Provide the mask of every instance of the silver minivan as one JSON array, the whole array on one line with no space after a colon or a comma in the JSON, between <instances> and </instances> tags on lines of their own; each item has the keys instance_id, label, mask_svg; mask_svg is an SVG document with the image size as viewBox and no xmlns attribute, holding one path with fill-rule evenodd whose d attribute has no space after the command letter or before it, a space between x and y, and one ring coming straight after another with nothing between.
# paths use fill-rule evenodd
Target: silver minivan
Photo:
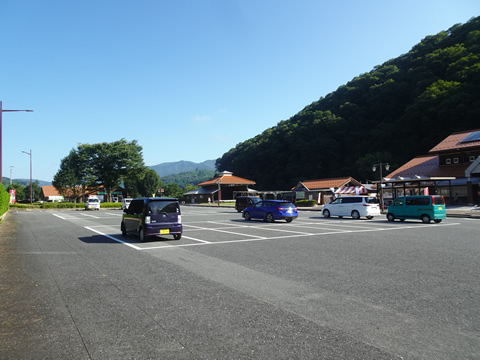
<instances>
[{"instance_id":1,"label":"silver minivan","mask_svg":"<svg viewBox=\"0 0 480 360\"><path fill-rule=\"evenodd\" d=\"M322 211L323 217L328 218L331 216L337 216L341 218L345 216L350 216L354 219L360 219L360 217L366 217L367 219L371 219L375 216L381 215L378 201L376 198L367 196L343 196L335 199L330 203L325 205Z\"/></svg>"}]
</instances>

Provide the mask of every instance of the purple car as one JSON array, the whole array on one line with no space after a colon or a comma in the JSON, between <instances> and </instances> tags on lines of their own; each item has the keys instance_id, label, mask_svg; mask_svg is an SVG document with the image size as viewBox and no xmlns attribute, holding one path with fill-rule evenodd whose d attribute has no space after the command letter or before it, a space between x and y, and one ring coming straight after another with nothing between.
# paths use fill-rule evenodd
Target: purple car
<instances>
[{"instance_id":1,"label":"purple car","mask_svg":"<svg viewBox=\"0 0 480 360\"><path fill-rule=\"evenodd\" d=\"M263 200L243 210L242 216L243 216L245 220L260 219L270 223L276 220L284 219L288 222L292 221L298 217L298 212L296 206L290 202L282 200Z\"/></svg>"}]
</instances>

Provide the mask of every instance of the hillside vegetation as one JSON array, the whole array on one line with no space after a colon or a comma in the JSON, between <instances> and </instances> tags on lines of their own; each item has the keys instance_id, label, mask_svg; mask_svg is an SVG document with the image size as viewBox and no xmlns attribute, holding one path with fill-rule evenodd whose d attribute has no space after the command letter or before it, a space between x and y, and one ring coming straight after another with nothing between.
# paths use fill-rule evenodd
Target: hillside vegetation
<instances>
[{"instance_id":1,"label":"hillside vegetation","mask_svg":"<svg viewBox=\"0 0 480 360\"><path fill-rule=\"evenodd\" d=\"M427 36L407 53L374 67L372 71L360 75L331 93L307 106L297 114L256 136L239 144L216 161L217 169L233 171L236 175L256 181L258 189L285 189L294 186L299 180L325 178L340 176L352 176L362 181L377 180L379 175L371 170L373 163L388 162L393 170L417 155L423 155L452 132L480 128L480 16L464 24L458 24L433 36Z\"/></svg>"},{"instance_id":2,"label":"hillside vegetation","mask_svg":"<svg viewBox=\"0 0 480 360\"><path fill-rule=\"evenodd\" d=\"M178 184L181 188L185 188L187 184L195 185L206 180L213 178L215 174L215 170L196 169L196 170L174 174L162 177L161 176L161 180L165 185L172 184Z\"/></svg>"}]
</instances>

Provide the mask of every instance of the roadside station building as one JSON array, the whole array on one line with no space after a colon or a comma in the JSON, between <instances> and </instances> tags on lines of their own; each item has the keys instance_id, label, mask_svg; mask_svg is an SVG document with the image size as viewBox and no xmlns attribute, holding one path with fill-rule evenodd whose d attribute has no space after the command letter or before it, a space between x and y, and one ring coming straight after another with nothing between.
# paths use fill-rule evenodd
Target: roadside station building
<instances>
[{"instance_id":1,"label":"roadside station building","mask_svg":"<svg viewBox=\"0 0 480 360\"><path fill-rule=\"evenodd\" d=\"M215 177L198 184L199 188L188 192L184 194L186 203L201 203L225 201L230 201L234 200L236 196L243 195L247 195L251 194L254 195L258 192L248 187L257 183L254 181L232 175L234 173L227 171L223 171Z\"/></svg>"},{"instance_id":2,"label":"roadside station building","mask_svg":"<svg viewBox=\"0 0 480 360\"><path fill-rule=\"evenodd\" d=\"M426 194L435 195L443 195L448 205L473 204L478 204L480 200L480 129L453 133L430 150L428 155L416 157L388 175L383 180L385 197L394 198L398 196Z\"/></svg>"},{"instance_id":3,"label":"roadside station building","mask_svg":"<svg viewBox=\"0 0 480 360\"><path fill-rule=\"evenodd\" d=\"M329 204L336 194L351 195L366 194L367 192L364 186L358 181L351 177L341 177L339 178L332 178L312 180L306 180L298 182L296 186L292 188L292 197L296 200L316 200L319 205Z\"/></svg>"}]
</instances>

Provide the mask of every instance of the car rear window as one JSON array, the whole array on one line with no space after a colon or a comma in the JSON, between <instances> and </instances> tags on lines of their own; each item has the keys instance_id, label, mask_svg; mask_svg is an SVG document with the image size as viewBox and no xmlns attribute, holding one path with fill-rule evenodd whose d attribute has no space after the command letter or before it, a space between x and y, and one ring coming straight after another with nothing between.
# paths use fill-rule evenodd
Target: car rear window
<instances>
[{"instance_id":1,"label":"car rear window","mask_svg":"<svg viewBox=\"0 0 480 360\"><path fill-rule=\"evenodd\" d=\"M443 196L432 196L434 205L445 205L444 199Z\"/></svg>"},{"instance_id":2,"label":"car rear window","mask_svg":"<svg viewBox=\"0 0 480 360\"><path fill-rule=\"evenodd\" d=\"M172 213L179 213L179 206L177 201L167 201L163 200L161 201L157 201L153 200L148 203L148 213L151 214Z\"/></svg>"},{"instance_id":3,"label":"car rear window","mask_svg":"<svg viewBox=\"0 0 480 360\"><path fill-rule=\"evenodd\" d=\"M287 208L291 207L295 207L296 206L292 203L290 202L281 202L277 204L281 207Z\"/></svg>"}]
</instances>

